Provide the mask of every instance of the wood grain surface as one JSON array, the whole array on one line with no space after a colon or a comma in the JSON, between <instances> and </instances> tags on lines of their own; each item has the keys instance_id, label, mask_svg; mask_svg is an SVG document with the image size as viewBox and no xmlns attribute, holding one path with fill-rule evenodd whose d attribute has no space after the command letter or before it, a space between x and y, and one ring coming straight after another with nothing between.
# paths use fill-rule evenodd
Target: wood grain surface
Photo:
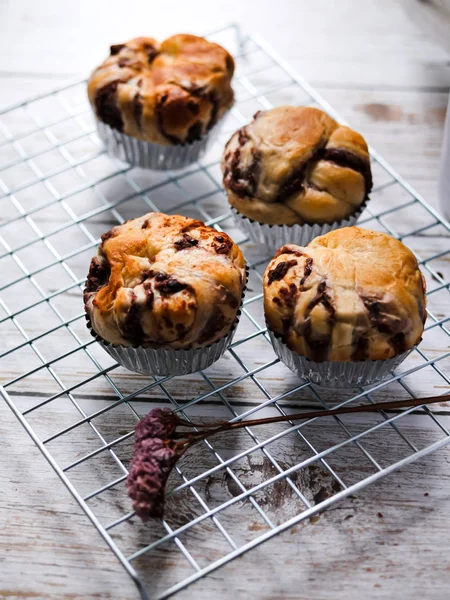
<instances>
[{"instance_id":1,"label":"wood grain surface","mask_svg":"<svg viewBox=\"0 0 450 600\"><path fill-rule=\"evenodd\" d=\"M281 0L269 9L254 0L243 3L199 1L156 6L139 0L62 3L53 0L40 3L22 0L0 3L0 62L1 102L2 107L88 73L111 44L143 33L160 37L182 30L201 34L233 20L265 37L435 208L440 144L450 84L449 55L409 21L401 4L387 0L316 2ZM450 560L446 551L450 528L450 453L445 449L414 463L268 542L179 593L176 598L294 600L358 600L362 598L446 598L450 583ZM5 405L0 402L0 490L0 598L136 600L139 596L133 583ZM256 494L253 502L244 499L178 538L201 568L231 550L217 524L226 529L238 547L270 529L258 510L259 506L275 526L302 510L301 495L313 506L341 489L329 469L347 486L407 456L412 450L391 426L365 437L360 446L352 444L294 473L290 484L282 481ZM234 465L237 481L222 468L197 483L195 491L211 509L277 473L276 465L284 469L312 456L312 450L301 436L291 434L268 446L270 457L259 450ZM71 330L85 343L91 342L81 315L80 290L74 287L16 318L48 361L77 346L74 337L65 327L43 336L62 322L55 311L71 321ZM108 212L84 220L85 232L76 227L51 235L52 249L61 256L86 243L86 252L68 261L72 274L56 266L34 277L44 293L54 293L83 278L98 235L115 223L115 215ZM93 344L87 350L105 368L111 366L110 383L101 377L74 389L72 397L87 415L108 407L117 399L111 381L125 396L142 387L142 380L121 368L113 368L108 356ZM275 396L300 385L295 376L279 363L252 378L239 381L225 392L225 398L239 412L251 409L267 399L260 386ZM153 595L194 573L178 544L170 541L136 563ZM244 374L241 366L228 355L207 371L210 382L199 375L167 382L166 389L180 405ZM305 427L304 434L319 452L345 439L347 428L354 436L381 421L382 415L352 415L338 422L327 418ZM29 413L29 421L43 439L82 418L69 398L63 395L46 407ZM82 494L88 494L122 474L111 455L103 454L67 472ZM48 443L48 448L63 467L100 447L96 434L87 424ZM34 213L35 223L45 235L68 224L70 211L82 218L99 199L77 192L62 206L50 206ZM26 411L61 389L45 368L7 388L20 410ZM141 525L134 518L111 530L115 541L126 555L166 534L160 524ZM444 432L429 415L416 414L400 418L398 428L419 449L443 438ZM95 426L107 442L131 431L136 418L124 404L95 418ZM189 489L169 498L166 517L169 526L175 529L205 511ZM104 525L126 513L130 507L122 485L88 502ZM92 358L78 351L76 360L56 361L53 370L67 388L96 373ZM450 239L440 227L404 239L423 259L448 249ZM407 386L419 396L446 392L450 385L430 366L404 379ZM261 335L234 350L251 370L275 359L266 340ZM40 366L36 354L25 349L2 357L0 374L3 384L21 375L24 358L29 369ZM249 283L247 311L240 324L236 340L256 331L249 315L261 322L260 281L254 274ZM195 476L218 463L208 446L199 444L179 464L186 476ZM15 312L41 297L32 286L20 282L0 293L7 307ZM428 214L406 209L385 220L396 231L404 234L428 222ZM221 397L214 395L186 411L191 418L231 417ZM255 443L246 432L216 439L214 446L225 459ZM17 253L31 272L56 256L39 241ZM430 358L449 350L449 338L436 327L425 333L421 349ZM106 163L101 159L71 181L65 176L55 180L55 188L64 190L105 173ZM449 255L431 261L426 277L429 290L438 289L441 275L450 281ZM402 190L394 186L374 193L371 208L376 215L401 199ZM1 232L11 248L21 247L37 234L14 222ZM167 400L161 388L150 389L130 404L139 415ZM27 211L51 200L49 190L37 185L17 194ZM318 404L308 387L291 394L279 404L287 411ZM153 196L158 204L181 202L182 193L194 193L186 177L184 192L163 185ZM428 307L438 319L449 315L447 290L431 293ZM0 354L24 342L16 327L1 325ZM2 286L23 276L22 270L0 251ZM408 397L407 389L394 383L372 394L372 400ZM144 210L145 201L118 206L120 217L129 218ZM431 408L442 427L450 427L449 407L443 404ZM114 448L116 455L128 465L131 442L128 438ZM254 429L258 439L266 439L282 430L282 425ZM204 209L215 216L220 214L214 193L204 200ZM31 174L12 170L7 185L18 186ZM127 182L122 177L104 192L124 195ZM1 199L2 221L15 218L17 211ZM347 398L346 392L324 392L323 397L328 404ZM54 153L38 165L44 171L58 167ZM259 252L248 243L244 248L248 260L258 261ZM401 368L405 370L424 360L415 352ZM288 87L271 101L292 101ZM76 151L96 151L87 137ZM450 376L450 359L443 360L438 366ZM195 193L212 191L206 178ZM238 241L240 234L227 222L223 224ZM170 488L181 483L176 472L171 478ZM140 175L140 185L149 184L149 174ZM39 142L34 140L28 150L39 151ZM365 226L377 226L367 213ZM381 187L382 171L374 174ZM250 102L241 115L254 108ZM0 320L7 316L0 306ZM367 449L377 464L366 457Z\"/></svg>"}]
</instances>

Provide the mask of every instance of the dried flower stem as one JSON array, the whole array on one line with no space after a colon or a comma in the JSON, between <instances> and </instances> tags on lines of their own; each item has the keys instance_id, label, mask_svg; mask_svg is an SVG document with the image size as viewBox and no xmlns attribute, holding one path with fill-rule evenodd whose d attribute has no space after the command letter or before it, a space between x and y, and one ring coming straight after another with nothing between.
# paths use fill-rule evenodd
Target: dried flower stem
<instances>
[{"instance_id":1,"label":"dried flower stem","mask_svg":"<svg viewBox=\"0 0 450 600\"><path fill-rule=\"evenodd\" d=\"M252 426L268 424L280 422L312 419L329 416L365 412L374 412L384 410L390 410L416 407L426 405L443 402L450 401L450 394L437 396L411 399L376 403L368 405L346 406L334 409L311 411L271 417L231 422L223 421L206 425L204 424L193 423L180 419L180 425L184 426L211 429L206 436L201 431L198 436L203 439L221 431L225 431Z\"/></svg>"}]
</instances>

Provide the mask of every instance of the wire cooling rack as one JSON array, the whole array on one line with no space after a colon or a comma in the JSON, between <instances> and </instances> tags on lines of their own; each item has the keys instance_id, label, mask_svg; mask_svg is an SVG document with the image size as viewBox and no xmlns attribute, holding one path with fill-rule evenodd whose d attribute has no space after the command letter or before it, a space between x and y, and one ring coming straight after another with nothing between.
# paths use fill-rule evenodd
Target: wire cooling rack
<instances>
[{"instance_id":1,"label":"wire cooling rack","mask_svg":"<svg viewBox=\"0 0 450 600\"><path fill-rule=\"evenodd\" d=\"M18 104L0 114L1 263L0 302L0 345L3 377L1 395L138 587L143 598L166 598L233 559L393 471L449 443L450 435L440 418L426 407L418 410L431 424L427 440L404 425L412 410L394 414L381 412L359 421L344 417L241 431L231 439L207 442L184 457L172 477L165 520L144 525L135 518L124 487L131 453L134 423L154 405L169 405L187 418L212 415L236 420L256 413L260 416L298 411L299 403L324 406L374 402L387 397L416 397L450 384L447 373L450 362L448 321L449 279L445 271L450 251L450 227L376 152L371 152L375 185L370 203L359 223L398 236L416 252L428 284L428 319L422 345L412 353L390 380L369 389L329 392L299 380L276 359L267 337L262 310L261 276L269 258L253 247L233 225L221 185L219 160L224 141L259 109L282 103L317 105L338 118L332 108L257 35L243 37L234 24L209 36L228 47L238 59L235 86L237 102L226 122L221 139L201 163L179 172L146 172L109 158L100 147L86 98L84 80ZM186 214L228 231L243 248L251 268L243 314L234 343L226 356L206 371L183 378L152 378L126 372L98 347L85 328L82 301L85 274L101 234L115 224L153 210ZM289 504L268 502L274 494L289 498ZM389 448L396 446L395 461ZM315 484L318 476L326 487Z\"/></svg>"}]
</instances>

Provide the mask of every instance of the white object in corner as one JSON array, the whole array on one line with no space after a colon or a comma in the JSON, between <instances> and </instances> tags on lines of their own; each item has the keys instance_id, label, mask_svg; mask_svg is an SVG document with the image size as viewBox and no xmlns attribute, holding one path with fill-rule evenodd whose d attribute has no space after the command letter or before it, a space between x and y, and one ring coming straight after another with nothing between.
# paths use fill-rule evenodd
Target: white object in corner
<instances>
[{"instance_id":1,"label":"white object in corner","mask_svg":"<svg viewBox=\"0 0 450 600\"><path fill-rule=\"evenodd\" d=\"M441 153L439 177L439 197L441 210L446 219L450 221L450 96L447 108Z\"/></svg>"},{"instance_id":2,"label":"white object in corner","mask_svg":"<svg viewBox=\"0 0 450 600\"><path fill-rule=\"evenodd\" d=\"M407 14L415 23L420 30L425 32L430 35L446 49L450 51L450 0L403 0L402 4ZM439 178L439 196L441 212L443 213L447 220L450 220L450 97L447 109L441 154Z\"/></svg>"}]
</instances>

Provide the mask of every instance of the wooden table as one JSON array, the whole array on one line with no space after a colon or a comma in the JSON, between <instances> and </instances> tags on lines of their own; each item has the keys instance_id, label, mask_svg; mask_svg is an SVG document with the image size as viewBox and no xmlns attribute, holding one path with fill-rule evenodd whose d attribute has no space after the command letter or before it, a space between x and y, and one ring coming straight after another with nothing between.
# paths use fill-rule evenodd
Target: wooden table
<instances>
[{"instance_id":1,"label":"wooden table","mask_svg":"<svg viewBox=\"0 0 450 600\"><path fill-rule=\"evenodd\" d=\"M161 37L174 31L206 32L232 19L263 35L400 172L433 206L437 206L437 176L440 144L450 82L449 56L410 24L401 7L390 0L328 2L324 0L279 0L270 11L255 0L234 4L222 0L161 4L130 0L126 3L110 1L63 3L52 0L44 3L20 1L0 4L1 103L7 105L85 73L102 58L107 45L144 33ZM450 583L450 560L446 551L450 530L450 453L445 449L400 471L320 516L297 527L178 594L180 598L250 598L306 600L409 597L446 598ZM0 459L0 598L73 599L137 599L137 590L5 406L0 404L2 450ZM429 421L415 415L407 424L417 438L429 439ZM393 457L401 455L402 449L388 437L383 441ZM448 237L422 241L438 248L448 246ZM319 473L318 480L309 487L316 492L328 484ZM424 379L424 391L439 393L444 391ZM318 443L328 435L325 426L316 430ZM269 509L275 510L279 498L267 499ZM438 409L448 427L447 406ZM177 564L168 564L163 568L177 570ZM243 478L255 475L242 472Z\"/></svg>"}]
</instances>

